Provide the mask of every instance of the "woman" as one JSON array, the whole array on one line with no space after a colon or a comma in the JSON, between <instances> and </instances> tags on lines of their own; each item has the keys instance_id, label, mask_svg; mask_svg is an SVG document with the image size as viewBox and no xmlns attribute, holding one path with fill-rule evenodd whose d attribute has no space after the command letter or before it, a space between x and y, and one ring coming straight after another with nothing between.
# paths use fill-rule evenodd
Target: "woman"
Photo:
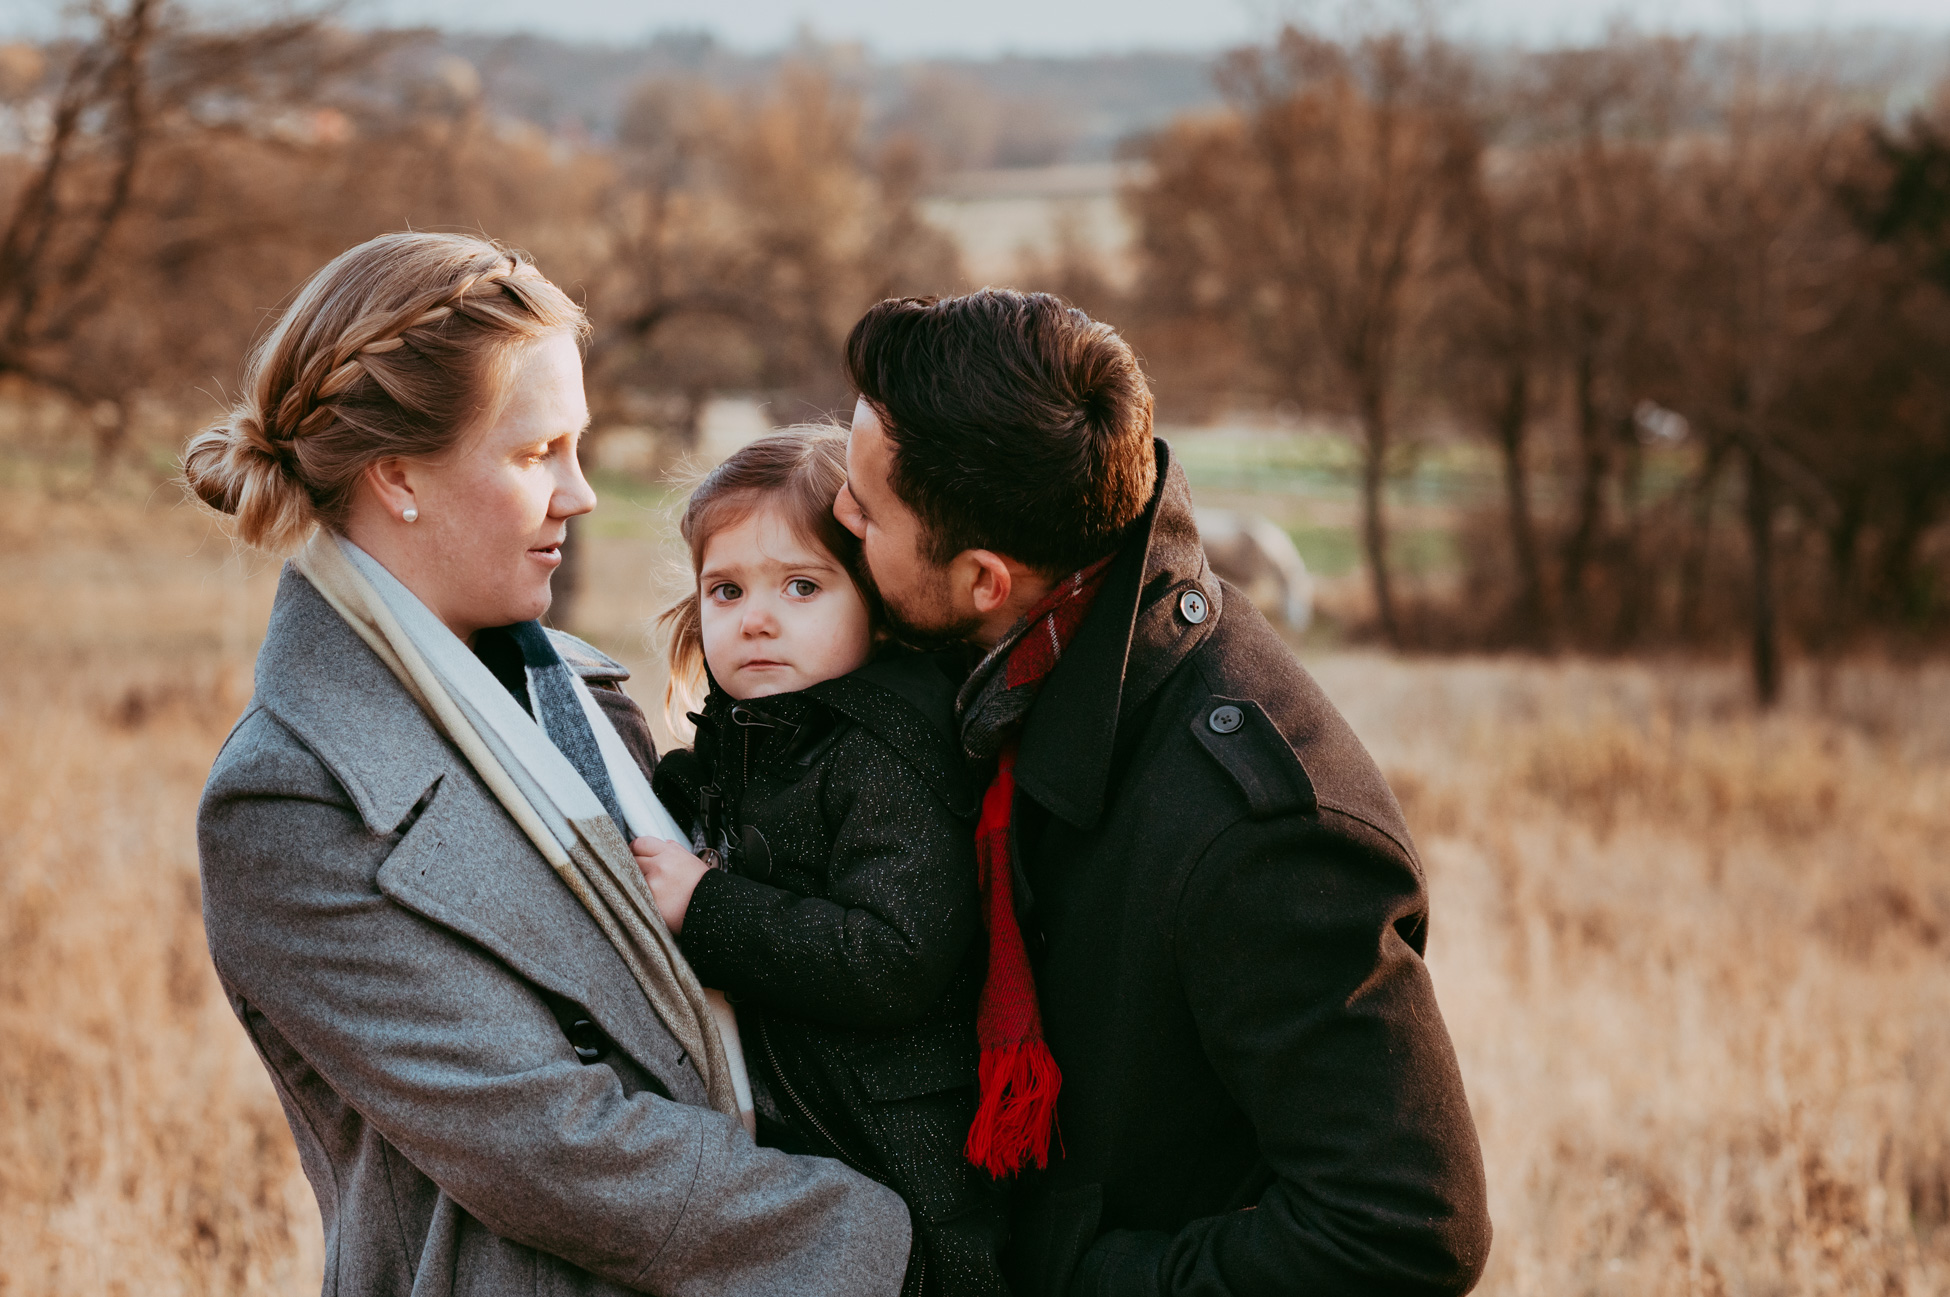
<instances>
[{"instance_id":1,"label":"woman","mask_svg":"<svg viewBox=\"0 0 1950 1297\"><path fill-rule=\"evenodd\" d=\"M249 706L215 763L198 817L207 929L218 976L275 1082L326 1225L325 1293L894 1293L910 1248L907 1211L892 1193L834 1162L757 1149L738 1119L737 1068L635 869L624 838L655 830L659 813L639 765L655 761L642 716L617 685L628 673L578 640L539 628L568 520L595 506L575 450L586 419L579 346L588 328L578 307L519 256L478 238L402 233L357 246L317 274L256 350L238 407L188 446L185 478L251 544L283 548L312 537L281 581Z\"/></svg>"}]
</instances>

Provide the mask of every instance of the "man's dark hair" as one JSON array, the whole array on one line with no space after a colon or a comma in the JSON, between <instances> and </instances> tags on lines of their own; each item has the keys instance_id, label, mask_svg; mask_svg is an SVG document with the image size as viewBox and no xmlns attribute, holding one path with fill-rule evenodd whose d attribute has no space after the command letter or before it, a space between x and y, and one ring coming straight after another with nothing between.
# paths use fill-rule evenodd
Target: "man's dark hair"
<instances>
[{"instance_id":1,"label":"man's dark hair","mask_svg":"<svg viewBox=\"0 0 1950 1297\"><path fill-rule=\"evenodd\" d=\"M955 298L889 298L869 309L853 328L845 345L848 377L879 418L892 449L891 487L924 524L926 556L938 565L970 547L996 551L1049 575L1066 574L1110 554L1149 503L1155 483L1151 392L1132 349L1115 331L1050 295L991 288Z\"/></svg>"}]
</instances>

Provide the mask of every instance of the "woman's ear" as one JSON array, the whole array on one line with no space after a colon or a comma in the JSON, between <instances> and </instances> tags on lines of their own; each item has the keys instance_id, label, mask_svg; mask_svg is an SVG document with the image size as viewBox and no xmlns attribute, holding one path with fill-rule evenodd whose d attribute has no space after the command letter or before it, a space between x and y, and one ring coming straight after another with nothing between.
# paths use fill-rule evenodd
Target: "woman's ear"
<instances>
[{"instance_id":1,"label":"woman's ear","mask_svg":"<svg viewBox=\"0 0 1950 1297\"><path fill-rule=\"evenodd\" d=\"M411 472L407 461L400 457L386 457L369 464L364 472L364 481L386 514L397 520L412 521L418 518L418 502L411 478Z\"/></svg>"}]
</instances>

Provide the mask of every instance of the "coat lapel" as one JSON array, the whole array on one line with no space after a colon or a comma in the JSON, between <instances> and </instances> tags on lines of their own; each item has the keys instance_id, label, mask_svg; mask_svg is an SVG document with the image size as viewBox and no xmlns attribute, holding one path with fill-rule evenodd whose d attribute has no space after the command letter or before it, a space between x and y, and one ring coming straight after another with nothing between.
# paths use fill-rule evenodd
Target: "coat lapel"
<instances>
[{"instance_id":1,"label":"coat lapel","mask_svg":"<svg viewBox=\"0 0 1950 1297\"><path fill-rule=\"evenodd\" d=\"M1075 827L1089 829L1102 815L1119 719L1144 703L1171 672L1215 629L1224 604L1220 581L1209 567L1193 520L1189 483L1163 440L1155 440L1159 480L1153 500L1111 566L1103 588L1035 700L1023 727L1016 774L1020 789ZM1204 598L1206 612L1198 623L1181 614L1183 595L1196 589Z\"/></svg>"},{"instance_id":2,"label":"coat lapel","mask_svg":"<svg viewBox=\"0 0 1950 1297\"><path fill-rule=\"evenodd\" d=\"M418 811L406 835L377 871L376 886L396 902L492 952L521 976L584 1007L608 1036L682 1102L704 1102L704 1091L694 1071L591 916L387 668L302 576L286 566L256 671L257 701L311 749L345 788L370 832L388 837Z\"/></svg>"}]
</instances>

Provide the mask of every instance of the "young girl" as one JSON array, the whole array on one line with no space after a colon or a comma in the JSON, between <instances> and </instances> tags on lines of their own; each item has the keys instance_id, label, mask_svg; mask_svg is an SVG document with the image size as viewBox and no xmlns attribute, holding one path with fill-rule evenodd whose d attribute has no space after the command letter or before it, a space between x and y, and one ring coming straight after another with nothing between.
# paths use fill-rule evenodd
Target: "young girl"
<instances>
[{"instance_id":1,"label":"young girl","mask_svg":"<svg viewBox=\"0 0 1950 1297\"><path fill-rule=\"evenodd\" d=\"M860 560L858 540L835 521L831 505L845 478L845 438L819 431L776 434L751 443L713 471L691 496L681 525L696 575L695 591L664 615L670 633L671 699L704 693L693 749L669 753L655 770L654 791L692 836L692 849L642 838L633 846L662 913L700 979L736 1004L762 1143L840 1159L895 1188L909 1203L916 1233L905 1293L1007 1293L997 1258L1006 1231L1004 1190L962 1155L977 1103L976 1005L985 968L972 833L974 798L954 734L952 681L928 655L879 651L878 602Z\"/></svg>"}]
</instances>

